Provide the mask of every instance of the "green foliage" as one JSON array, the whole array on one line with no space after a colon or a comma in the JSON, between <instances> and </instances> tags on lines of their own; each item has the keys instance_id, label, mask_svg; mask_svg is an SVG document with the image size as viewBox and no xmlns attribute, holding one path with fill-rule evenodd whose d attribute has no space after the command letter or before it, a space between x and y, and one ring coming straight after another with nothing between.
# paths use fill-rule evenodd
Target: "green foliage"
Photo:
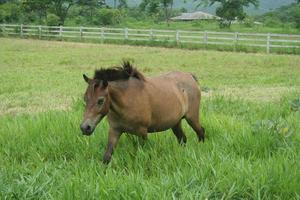
<instances>
[{"instance_id":1,"label":"green foliage","mask_svg":"<svg viewBox=\"0 0 300 200\"><path fill-rule=\"evenodd\" d=\"M162 16L166 21L169 25L169 20L172 15L173 10L173 6L174 2L173 0L143 0L140 4L139 6L141 10L148 12L149 14L158 18Z\"/></svg>"},{"instance_id":2,"label":"green foliage","mask_svg":"<svg viewBox=\"0 0 300 200\"><path fill-rule=\"evenodd\" d=\"M296 98L291 101L291 109L294 111L300 111L300 97Z\"/></svg>"},{"instance_id":3,"label":"green foliage","mask_svg":"<svg viewBox=\"0 0 300 200\"><path fill-rule=\"evenodd\" d=\"M279 139L281 138L279 137L286 137L286 138L291 136L293 132L289 126L287 121L282 118L277 118L279 119L269 119L263 120L256 122L254 126L253 131L254 134L258 134L265 133L272 134Z\"/></svg>"},{"instance_id":4,"label":"green foliage","mask_svg":"<svg viewBox=\"0 0 300 200\"><path fill-rule=\"evenodd\" d=\"M50 26L56 26L60 25L60 18L54 14L51 13L47 15L47 25Z\"/></svg>"},{"instance_id":5,"label":"green foliage","mask_svg":"<svg viewBox=\"0 0 300 200\"><path fill-rule=\"evenodd\" d=\"M95 13L95 16L94 21L93 21L95 25L110 25L119 24L121 21L123 16L121 11L117 9L108 9L104 8L99 10Z\"/></svg>"},{"instance_id":6,"label":"green foliage","mask_svg":"<svg viewBox=\"0 0 300 200\"><path fill-rule=\"evenodd\" d=\"M142 11L145 11L152 15L158 13L159 13L160 7L160 1L158 0L153 0L155 1L149 0L143 0L140 4L139 6Z\"/></svg>"},{"instance_id":7,"label":"green foliage","mask_svg":"<svg viewBox=\"0 0 300 200\"><path fill-rule=\"evenodd\" d=\"M243 22L246 27L250 27L248 28L254 27L254 18L249 16L248 16L244 18Z\"/></svg>"},{"instance_id":8,"label":"green foliage","mask_svg":"<svg viewBox=\"0 0 300 200\"><path fill-rule=\"evenodd\" d=\"M246 17L246 13L244 11L244 7L247 7L251 5L256 6L258 6L258 0L201 0L199 1L205 2L210 5L218 4L216 11L217 16L221 17L222 19L220 23L221 28L222 27L230 27L231 25L231 21L238 19L238 20L242 20Z\"/></svg>"},{"instance_id":9,"label":"green foliage","mask_svg":"<svg viewBox=\"0 0 300 200\"><path fill-rule=\"evenodd\" d=\"M290 13L292 17L294 22L295 22L297 28L300 29L300 4L298 4L298 5L294 7L291 9L291 13Z\"/></svg>"},{"instance_id":10,"label":"green foliage","mask_svg":"<svg viewBox=\"0 0 300 200\"><path fill-rule=\"evenodd\" d=\"M127 8L128 7L127 0L119 0L118 8Z\"/></svg>"},{"instance_id":11,"label":"green foliage","mask_svg":"<svg viewBox=\"0 0 300 200\"><path fill-rule=\"evenodd\" d=\"M293 3L293 4L279 8L274 11L269 12L257 18L263 20L266 25L270 27L275 27L286 26L286 24L290 24L295 27L299 29L300 29L300 4Z\"/></svg>"},{"instance_id":12,"label":"green foliage","mask_svg":"<svg viewBox=\"0 0 300 200\"><path fill-rule=\"evenodd\" d=\"M49 1L41 0L34 0L36 1L28 0L24 0L20 6L21 7L23 12L26 13L25 17L29 23L32 22L39 21L37 22L42 23L43 19L45 19L47 15L47 10L49 7Z\"/></svg>"},{"instance_id":13,"label":"green foliage","mask_svg":"<svg viewBox=\"0 0 300 200\"><path fill-rule=\"evenodd\" d=\"M5 20L5 13L4 9L0 6L0 23L3 23Z\"/></svg>"},{"instance_id":14,"label":"green foliage","mask_svg":"<svg viewBox=\"0 0 300 200\"><path fill-rule=\"evenodd\" d=\"M4 22L8 23L17 22L19 21L21 15L21 11L20 8L17 3L6 3L4 4L0 4L0 22Z\"/></svg>"},{"instance_id":15,"label":"green foliage","mask_svg":"<svg viewBox=\"0 0 300 200\"><path fill-rule=\"evenodd\" d=\"M275 28L273 27L278 27L282 26L282 21L276 16L268 16L264 18L264 22L263 22L265 26L271 27Z\"/></svg>"}]
</instances>

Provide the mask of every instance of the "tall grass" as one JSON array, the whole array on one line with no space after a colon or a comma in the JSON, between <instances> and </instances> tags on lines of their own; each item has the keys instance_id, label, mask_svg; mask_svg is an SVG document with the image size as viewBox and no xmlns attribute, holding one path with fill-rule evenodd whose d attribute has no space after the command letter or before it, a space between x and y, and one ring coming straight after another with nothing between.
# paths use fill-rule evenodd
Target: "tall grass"
<instances>
[{"instance_id":1,"label":"tall grass","mask_svg":"<svg viewBox=\"0 0 300 200\"><path fill-rule=\"evenodd\" d=\"M204 100L202 107L203 122L207 132L207 139L205 143L198 143L195 134L188 125L184 123L184 129L188 138L187 146L183 147L177 144L175 136L169 131L159 134L151 134L148 141L142 145L137 138L123 135L110 165L106 166L101 163L101 159L107 139L107 122L102 123L96 130L95 135L88 137L82 136L78 128L82 114L83 105L80 100L74 102L71 111L50 111L34 115L25 114L15 117L3 115L0 119L0 154L1 158L0 177L0 192L1 198L38 199L84 199L90 198L101 199L158 199L168 199L172 198L189 199L224 199L295 199L299 198L300 168L300 148L299 123L300 113L290 109L291 98L282 99L279 105L274 103L259 104L236 99L229 99L221 96ZM273 127L262 122L266 121L273 123Z\"/></svg>"}]
</instances>

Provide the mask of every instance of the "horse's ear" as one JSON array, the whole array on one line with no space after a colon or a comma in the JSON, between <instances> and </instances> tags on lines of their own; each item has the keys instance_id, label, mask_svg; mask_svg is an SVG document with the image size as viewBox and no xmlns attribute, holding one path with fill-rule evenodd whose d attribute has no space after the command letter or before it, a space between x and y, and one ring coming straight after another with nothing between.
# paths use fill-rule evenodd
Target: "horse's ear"
<instances>
[{"instance_id":1,"label":"horse's ear","mask_svg":"<svg viewBox=\"0 0 300 200\"><path fill-rule=\"evenodd\" d=\"M108 81L107 80L103 80L102 83L102 87L105 88L108 86Z\"/></svg>"},{"instance_id":2,"label":"horse's ear","mask_svg":"<svg viewBox=\"0 0 300 200\"><path fill-rule=\"evenodd\" d=\"M83 75L83 79L84 77L85 82L90 83L91 79L89 78L84 74Z\"/></svg>"}]
</instances>

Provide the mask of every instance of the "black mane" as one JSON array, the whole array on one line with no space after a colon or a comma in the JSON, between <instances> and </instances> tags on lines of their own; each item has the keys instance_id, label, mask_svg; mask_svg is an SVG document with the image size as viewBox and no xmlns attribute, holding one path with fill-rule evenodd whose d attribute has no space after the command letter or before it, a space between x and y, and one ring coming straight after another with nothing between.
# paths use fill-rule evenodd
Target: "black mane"
<instances>
[{"instance_id":1,"label":"black mane","mask_svg":"<svg viewBox=\"0 0 300 200\"><path fill-rule=\"evenodd\" d=\"M100 69L95 71L94 78L95 79L105 81L112 81L123 80L127 80L131 77L144 81L145 79L143 75L136 69L135 69L129 61L124 61L121 66L122 67L103 68Z\"/></svg>"}]
</instances>

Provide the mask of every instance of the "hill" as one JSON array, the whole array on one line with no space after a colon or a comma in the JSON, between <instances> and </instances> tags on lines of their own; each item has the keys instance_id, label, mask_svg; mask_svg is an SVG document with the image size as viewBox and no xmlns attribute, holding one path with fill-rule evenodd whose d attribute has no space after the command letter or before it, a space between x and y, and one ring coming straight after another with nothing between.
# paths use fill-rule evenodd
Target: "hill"
<instances>
[{"instance_id":1,"label":"hill","mask_svg":"<svg viewBox=\"0 0 300 200\"><path fill-rule=\"evenodd\" d=\"M297 26L295 27L300 28L300 4L294 3L292 3L292 4L284 6L281 7L269 12L262 14L264 15L258 16L258 17L260 21L264 21L266 25L267 24L269 23L269 27L271 24L273 27L277 26L278 28L278 25L283 24L286 26L289 24L292 25Z\"/></svg>"}]
</instances>

